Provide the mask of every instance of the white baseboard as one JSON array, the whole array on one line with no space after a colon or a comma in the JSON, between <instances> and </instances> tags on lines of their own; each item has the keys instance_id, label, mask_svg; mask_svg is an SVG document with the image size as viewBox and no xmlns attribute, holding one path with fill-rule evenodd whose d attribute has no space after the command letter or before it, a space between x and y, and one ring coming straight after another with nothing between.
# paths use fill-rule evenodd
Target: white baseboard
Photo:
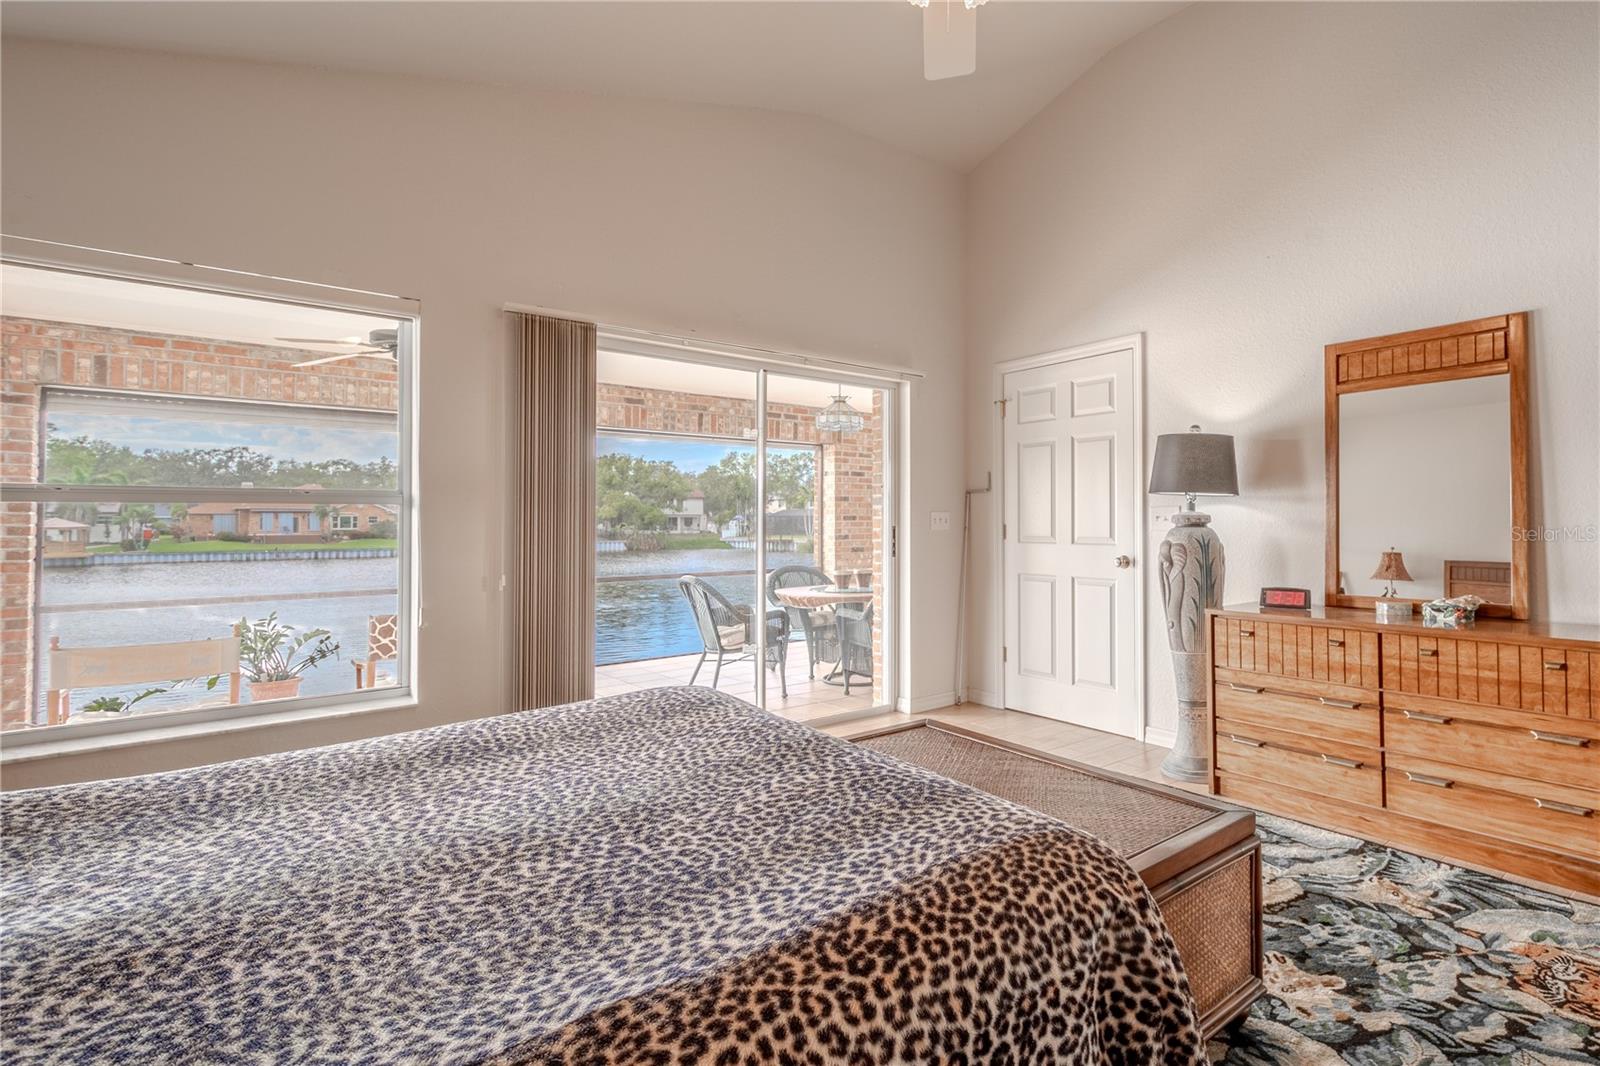
<instances>
[{"instance_id":1,"label":"white baseboard","mask_svg":"<svg viewBox=\"0 0 1600 1066\"><path fill-rule=\"evenodd\" d=\"M969 703L978 704L983 706L997 709L1002 708L1002 698L999 693L969 689L967 699Z\"/></svg>"},{"instance_id":2,"label":"white baseboard","mask_svg":"<svg viewBox=\"0 0 1600 1066\"><path fill-rule=\"evenodd\" d=\"M955 697L954 693L950 691L909 698L901 698L898 702L898 709L915 713L947 707L954 703Z\"/></svg>"},{"instance_id":3,"label":"white baseboard","mask_svg":"<svg viewBox=\"0 0 1600 1066\"><path fill-rule=\"evenodd\" d=\"M1174 746L1176 737L1174 731L1147 726L1145 730L1144 743L1170 748Z\"/></svg>"}]
</instances>

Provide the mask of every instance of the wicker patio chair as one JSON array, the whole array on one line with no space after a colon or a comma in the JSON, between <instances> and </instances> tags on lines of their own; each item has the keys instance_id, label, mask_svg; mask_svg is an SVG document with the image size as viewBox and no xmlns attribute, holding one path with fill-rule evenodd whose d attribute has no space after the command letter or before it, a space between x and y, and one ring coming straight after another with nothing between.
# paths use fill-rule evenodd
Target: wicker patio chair
<instances>
[{"instance_id":1,"label":"wicker patio chair","mask_svg":"<svg viewBox=\"0 0 1600 1066\"><path fill-rule=\"evenodd\" d=\"M767 580L766 589L769 602L785 612L789 620L791 633L798 627L804 632L808 655L808 676L814 680L817 662L833 663L838 659L838 641L833 612L827 609L808 609L787 605L777 598L776 591L781 588L831 585L832 581L825 573L814 567L799 565L785 565L773 570Z\"/></svg>"},{"instance_id":2,"label":"wicker patio chair","mask_svg":"<svg viewBox=\"0 0 1600 1066\"><path fill-rule=\"evenodd\" d=\"M712 687L716 689L724 661L740 662L754 659L759 649L751 606L734 606L712 586L698 577L686 576L679 579L679 586L692 611L704 648L689 683L693 685L708 656L716 655ZM785 670L789 627L788 617L783 610L773 610L765 614L768 669L777 669L782 696L787 697Z\"/></svg>"},{"instance_id":3,"label":"wicker patio chair","mask_svg":"<svg viewBox=\"0 0 1600 1066\"><path fill-rule=\"evenodd\" d=\"M842 605L836 609L835 616L840 652L838 671L842 674L845 694L850 695L850 680L852 675L870 680L873 676L873 605L868 604L864 609Z\"/></svg>"}]
</instances>

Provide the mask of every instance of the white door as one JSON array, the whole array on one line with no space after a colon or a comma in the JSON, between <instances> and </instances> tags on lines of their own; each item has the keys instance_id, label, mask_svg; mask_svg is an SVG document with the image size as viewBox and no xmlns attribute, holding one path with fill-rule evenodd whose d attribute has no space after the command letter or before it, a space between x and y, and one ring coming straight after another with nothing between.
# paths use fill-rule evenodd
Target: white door
<instances>
[{"instance_id":1,"label":"white door","mask_svg":"<svg viewBox=\"0 0 1600 1066\"><path fill-rule=\"evenodd\" d=\"M1139 728L1136 640L1136 540L1136 438L1135 353L1131 347L1007 373L1003 377L1004 504L1003 537L1005 707L1133 737Z\"/></svg>"}]
</instances>

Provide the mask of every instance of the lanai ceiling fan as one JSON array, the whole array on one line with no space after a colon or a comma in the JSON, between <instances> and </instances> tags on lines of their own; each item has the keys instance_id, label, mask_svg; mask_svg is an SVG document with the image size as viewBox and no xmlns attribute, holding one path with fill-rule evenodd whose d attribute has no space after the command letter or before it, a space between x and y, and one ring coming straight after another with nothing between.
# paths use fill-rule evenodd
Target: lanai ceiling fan
<instances>
[{"instance_id":1,"label":"lanai ceiling fan","mask_svg":"<svg viewBox=\"0 0 1600 1066\"><path fill-rule=\"evenodd\" d=\"M365 339L358 336L332 338L276 337L278 341L300 345L347 347L354 349L319 358L300 362L295 366L309 366L322 365L357 358L373 358L397 362L398 328L379 328L369 332Z\"/></svg>"}]
</instances>

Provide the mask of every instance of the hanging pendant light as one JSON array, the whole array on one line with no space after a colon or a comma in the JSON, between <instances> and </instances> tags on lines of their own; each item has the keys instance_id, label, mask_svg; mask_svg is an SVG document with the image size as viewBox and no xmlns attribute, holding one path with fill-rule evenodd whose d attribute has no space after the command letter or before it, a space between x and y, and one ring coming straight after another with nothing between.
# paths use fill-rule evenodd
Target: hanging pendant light
<instances>
[{"instance_id":1,"label":"hanging pendant light","mask_svg":"<svg viewBox=\"0 0 1600 1066\"><path fill-rule=\"evenodd\" d=\"M852 433L860 431L865 425L865 416L851 407L840 385L838 394L832 400L816 417L816 425L819 430L827 432Z\"/></svg>"}]
</instances>

